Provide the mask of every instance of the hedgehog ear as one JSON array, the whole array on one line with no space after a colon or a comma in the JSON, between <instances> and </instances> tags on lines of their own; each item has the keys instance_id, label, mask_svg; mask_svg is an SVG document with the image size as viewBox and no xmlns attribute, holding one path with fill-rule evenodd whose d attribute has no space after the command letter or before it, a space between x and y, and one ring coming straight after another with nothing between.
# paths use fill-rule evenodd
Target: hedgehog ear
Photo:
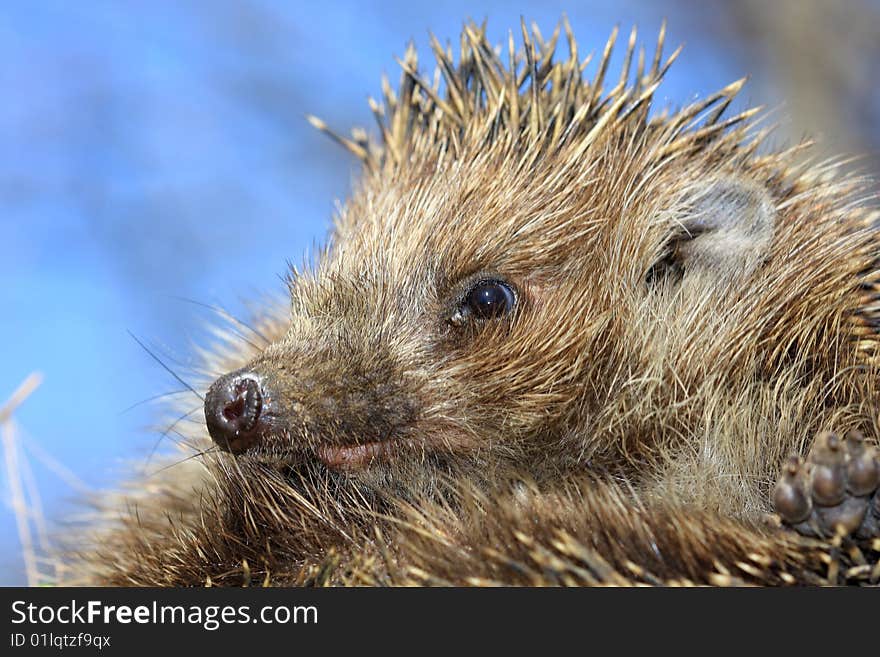
<instances>
[{"instance_id":1,"label":"hedgehog ear","mask_svg":"<svg viewBox=\"0 0 880 657\"><path fill-rule=\"evenodd\" d=\"M679 278L691 272L699 272L719 280L737 277L748 273L762 263L767 256L773 235L776 217L776 210L767 190L753 182L731 177L723 177L699 183L689 188L680 207L674 214L673 231L664 251L664 256L648 273L649 281L671 274Z\"/></svg>"}]
</instances>

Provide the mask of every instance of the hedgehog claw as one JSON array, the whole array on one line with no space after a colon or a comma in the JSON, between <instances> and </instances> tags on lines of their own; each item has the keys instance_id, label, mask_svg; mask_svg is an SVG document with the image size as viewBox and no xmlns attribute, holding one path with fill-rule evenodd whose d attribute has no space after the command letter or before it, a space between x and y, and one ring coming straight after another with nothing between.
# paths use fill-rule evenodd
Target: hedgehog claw
<instances>
[{"instance_id":1,"label":"hedgehog claw","mask_svg":"<svg viewBox=\"0 0 880 657\"><path fill-rule=\"evenodd\" d=\"M792 456L784 466L782 475L776 486L773 497L773 504L779 514L786 523L795 524L807 519L812 509L811 499L807 494L803 473L802 464L800 457Z\"/></svg>"},{"instance_id":2,"label":"hedgehog claw","mask_svg":"<svg viewBox=\"0 0 880 657\"><path fill-rule=\"evenodd\" d=\"M825 537L840 535L861 538L880 537L880 451L875 447L866 444L862 435L852 431L842 441L835 433L823 432L816 437L806 462L797 457L791 457L784 466L773 493L773 506L784 523L803 535Z\"/></svg>"},{"instance_id":3,"label":"hedgehog claw","mask_svg":"<svg viewBox=\"0 0 880 657\"><path fill-rule=\"evenodd\" d=\"M833 433L827 432L818 435L809 454L809 460L812 465L812 496L815 503L824 507L832 507L842 503L846 494L846 452L841 444L840 439Z\"/></svg>"},{"instance_id":4,"label":"hedgehog claw","mask_svg":"<svg viewBox=\"0 0 880 657\"><path fill-rule=\"evenodd\" d=\"M880 470L877 459L877 449L865 447L864 438L860 432L850 432L847 437L847 446L848 462L846 476L850 493L855 496L863 496L868 495L880 486Z\"/></svg>"}]
</instances>

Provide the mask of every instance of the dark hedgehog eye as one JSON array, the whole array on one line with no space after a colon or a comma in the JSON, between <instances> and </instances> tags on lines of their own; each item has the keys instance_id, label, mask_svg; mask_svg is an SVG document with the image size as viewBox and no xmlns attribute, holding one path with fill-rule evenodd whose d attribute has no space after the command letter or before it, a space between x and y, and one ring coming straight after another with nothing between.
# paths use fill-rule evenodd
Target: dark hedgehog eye
<instances>
[{"instance_id":1,"label":"dark hedgehog eye","mask_svg":"<svg viewBox=\"0 0 880 657\"><path fill-rule=\"evenodd\" d=\"M459 325L463 323L466 317L482 320L500 317L505 315L512 311L516 303L516 296L511 286L500 280L483 280L474 285L465 296L460 307L454 314L452 318L453 324Z\"/></svg>"}]
</instances>

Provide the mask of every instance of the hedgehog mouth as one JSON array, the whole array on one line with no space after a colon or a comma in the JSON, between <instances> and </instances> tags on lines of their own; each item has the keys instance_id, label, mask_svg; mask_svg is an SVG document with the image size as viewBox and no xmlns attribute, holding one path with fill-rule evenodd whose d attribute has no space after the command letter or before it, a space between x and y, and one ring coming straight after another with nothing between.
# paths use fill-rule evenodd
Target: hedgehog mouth
<instances>
[{"instance_id":1,"label":"hedgehog mouth","mask_svg":"<svg viewBox=\"0 0 880 657\"><path fill-rule=\"evenodd\" d=\"M375 461L384 461L389 459L394 451L394 447L391 441L376 442L352 445L323 445L317 448L316 452L318 459L324 463L328 468L341 471L354 471L364 469Z\"/></svg>"}]
</instances>

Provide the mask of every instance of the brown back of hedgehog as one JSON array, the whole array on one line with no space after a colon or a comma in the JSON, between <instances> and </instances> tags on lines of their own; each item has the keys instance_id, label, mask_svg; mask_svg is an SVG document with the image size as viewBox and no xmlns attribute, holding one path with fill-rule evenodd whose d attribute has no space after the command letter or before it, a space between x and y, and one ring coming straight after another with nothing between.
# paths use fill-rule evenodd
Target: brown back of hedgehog
<instances>
[{"instance_id":1,"label":"brown back of hedgehog","mask_svg":"<svg viewBox=\"0 0 880 657\"><path fill-rule=\"evenodd\" d=\"M769 491L788 453L804 453L815 432L831 428L877 434L876 348L877 214L866 201L863 181L797 159L799 150L766 151L750 111L725 119L725 111L743 81L677 111L651 116L653 94L678 51L663 61L663 31L649 60L630 36L620 76L607 77L615 30L589 80L567 23L569 58L554 58L559 30L547 41L523 28L523 49L495 50L477 25L464 27L458 61L434 39L437 73L432 84L420 77L415 51L408 49L398 91L385 82L383 103L372 102L382 141L332 135L364 162L363 178L337 218L329 245L314 268L290 276L291 312L262 320L259 345L229 342L206 366L206 380L231 372L258 386L259 429L213 437L220 447L149 479L131 481L131 492L100 510L96 540L70 561L70 581L146 585L341 583L804 583L878 580L877 543L815 542L766 526ZM205 432L191 439L196 451L209 445Z\"/></svg>"}]
</instances>

